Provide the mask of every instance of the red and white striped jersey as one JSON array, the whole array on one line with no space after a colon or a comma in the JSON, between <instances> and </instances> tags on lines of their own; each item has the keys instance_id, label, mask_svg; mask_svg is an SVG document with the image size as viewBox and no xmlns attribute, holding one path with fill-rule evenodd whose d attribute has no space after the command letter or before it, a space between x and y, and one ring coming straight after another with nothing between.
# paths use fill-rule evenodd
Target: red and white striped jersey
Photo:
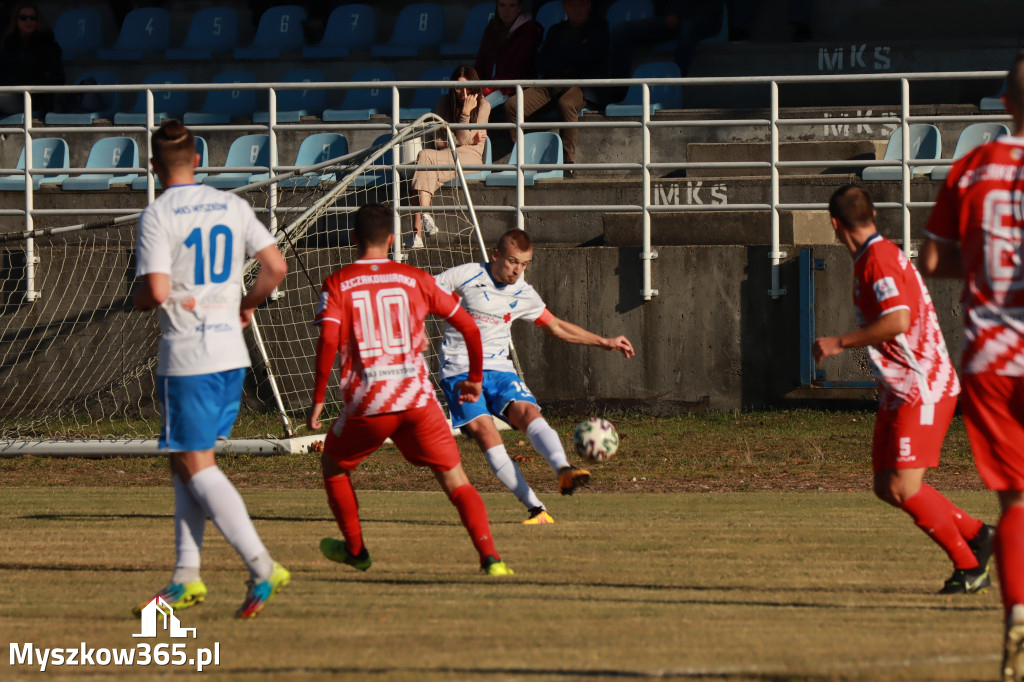
<instances>
[{"instance_id":1,"label":"red and white striped jersey","mask_svg":"<svg viewBox=\"0 0 1024 682\"><path fill-rule=\"evenodd\" d=\"M1024 376L1024 272L1022 242L1024 231L1024 137L1002 137L971 151L955 164L940 191L925 233L935 241L956 243L960 246L964 278L962 299L965 321L963 353L961 371L972 374L987 373L1009 376Z\"/></svg>"},{"instance_id":2,"label":"red and white striped jersey","mask_svg":"<svg viewBox=\"0 0 1024 682\"><path fill-rule=\"evenodd\" d=\"M931 405L948 396L957 396L960 391L959 381L949 356L929 292L915 267L897 245L876 233L863 246L854 261L854 301L861 326L870 324L885 315L901 309L909 310L910 327L892 339L867 349L873 374L880 388L880 407L887 410L906 405Z\"/></svg>"},{"instance_id":3,"label":"red and white striped jersey","mask_svg":"<svg viewBox=\"0 0 1024 682\"><path fill-rule=\"evenodd\" d=\"M457 299L439 287L428 273L414 267L384 259L366 259L357 261L331 274L324 282L314 324L339 326L337 348L318 349L318 356L333 362L336 349L340 354L340 389L347 416L369 416L403 411L423 406L436 399L427 368L421 353L425 343L424 321L429 312L446 319L460 310ZM329 369L328 365L322 387L318 384L315 390L315 399L322 403Z\"/></svg>"}]
</instances>

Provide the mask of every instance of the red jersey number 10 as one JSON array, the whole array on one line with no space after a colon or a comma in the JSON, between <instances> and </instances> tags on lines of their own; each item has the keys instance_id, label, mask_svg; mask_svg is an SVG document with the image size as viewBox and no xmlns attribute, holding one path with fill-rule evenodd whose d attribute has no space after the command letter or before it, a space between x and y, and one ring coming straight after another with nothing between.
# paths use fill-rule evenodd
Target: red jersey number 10
<instances>
[{"instance_id":1,"label":"red jersey number 10","mask_svg":"<svg viewBox=\"0 0 1024 682\"><path fill-rule=\"evenodd\" d=\"M408 353L412 348L410 329L409 301L406 290L401 288L385 288L372 292L363 290L352 293L352 301L358 338L358 347L360 354L364 359L384 355L397 355Z\"/></svg>"}]
</instances>

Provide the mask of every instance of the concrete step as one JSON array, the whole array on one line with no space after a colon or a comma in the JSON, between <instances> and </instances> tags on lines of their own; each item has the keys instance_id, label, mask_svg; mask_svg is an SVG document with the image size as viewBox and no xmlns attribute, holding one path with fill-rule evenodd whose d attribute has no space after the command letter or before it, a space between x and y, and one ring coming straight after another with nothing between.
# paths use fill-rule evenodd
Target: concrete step
<instances>
[{"instance_id":1,"label":"concrete step","mask_svg":"<svg viewBox=\"0 0 1024 682\"><path fill-rule=\"evenodd\" d=\"M876 160L884 155L886 144L885 140L839 140L823 142L787 142L779 145L779 161L823 161L821 166L780 169L780 175L800 175L834 173L850 174L850 168L838 168L829 166L826 161L841 160ZM735 142L731 143L689 143L686 148L687 161L693 163L734 162L765 163L771 160L771 144L764 142ZM700 178L754 176L770 176L770 168L753 166L745 168L686 168L687 178Z\"/></svg>"},{"instance_id":2,"label":"concrete step","mask_svg":"<svg viewBox=\"0 0 1024 682\"><path fill-rule=\"evenodd\" d=\"M771 217L769 212L741 211L716 211L711 212L659 213L651 215L652 244L662 246L717 245L767 245L771 243ZM836 240L826 211L784 211L780 212L780 245L806 245L831 244ZM604 244L611 246L638 246L642 239L642 222L639 215L632 214L604 214Z\"/></svg>"}]
</instances>

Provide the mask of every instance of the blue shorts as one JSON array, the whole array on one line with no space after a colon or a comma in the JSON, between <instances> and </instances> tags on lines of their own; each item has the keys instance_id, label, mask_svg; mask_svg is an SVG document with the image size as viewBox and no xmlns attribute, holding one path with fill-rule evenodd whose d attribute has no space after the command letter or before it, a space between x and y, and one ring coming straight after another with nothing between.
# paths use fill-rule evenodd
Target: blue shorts
<instances>
[{"instance_id":1,"label":"blue shorts","mask_svg":"<svg viewBox=\"0 0 1024 682\"><path fill-rule=\"evenodd\" d=\"M468 378L468 373L452 376L441 380L441 384L449 409L453 428L458 428L483 415L494 415L508 422L505 412L509 404L515 401L521 401L538 405L536 399L525 383L516 373L490 370L485 370L483 374L483 386L481 398L474 403L459 403L456 385Z\"/></svg>"},{"instance_id":2,"label":"blue shorts","mask_svg":"<svg viewBox=\"0 0 1024 682\"><path fill-rule=\"evenodd\" d=\"M187 376L157 376L159 398L162 405L159 447L177 451L204 451L214 447L218 438L228 438L239 410L246 367L221 372Z\"/></svg>"}]
</instances>

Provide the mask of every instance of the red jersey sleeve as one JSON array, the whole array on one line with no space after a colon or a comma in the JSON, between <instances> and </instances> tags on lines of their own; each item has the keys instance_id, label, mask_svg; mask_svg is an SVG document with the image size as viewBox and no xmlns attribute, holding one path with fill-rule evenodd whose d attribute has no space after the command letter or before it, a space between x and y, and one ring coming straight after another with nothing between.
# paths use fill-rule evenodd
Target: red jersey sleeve
<instances>
[{"instance_id":1,"label":"red jersey sleeve","mask_svg":"<svg viewBox=\"0 0 1024 682\"><path fill-rule=\"evenodd\" d=\"M883 315L898 309L910 309L910 302L904 277L906 272L899 262L898 249L893 244L892 248L882 248L890 245L885 242L876 245L865 264L862 282L862 313L869 322L877 319Z\"/></svg>"},{"instance_id":2,"label":"red jersey sleeve","mask_svg":"<svg viewBox=\"0 0 1024 682\"><path fill-rule=\"evenodd\" d=\"M443 289L432 276L424 272L421 278L421 286L428 300L430 312L443 318L459 331L466 343L470 365L468 379L474 382L482 381L483 361L481 336L478 328L471 315L459 305L459 297Z\"/></svg>"},{"instance_id":3,"label":"red jersey sleeve","mask_svg":"<svg viewBox=\"0 0 1024 682\"><path fill-rule=\"evenodd\" d=\"M313 324L320 325L320 333L317 344L315 369L314 402L320 403L324 401L331 371L341 343L341 332L345 314L341 304L336 274L324 281Z\"/></svg>"}]
</instances>

